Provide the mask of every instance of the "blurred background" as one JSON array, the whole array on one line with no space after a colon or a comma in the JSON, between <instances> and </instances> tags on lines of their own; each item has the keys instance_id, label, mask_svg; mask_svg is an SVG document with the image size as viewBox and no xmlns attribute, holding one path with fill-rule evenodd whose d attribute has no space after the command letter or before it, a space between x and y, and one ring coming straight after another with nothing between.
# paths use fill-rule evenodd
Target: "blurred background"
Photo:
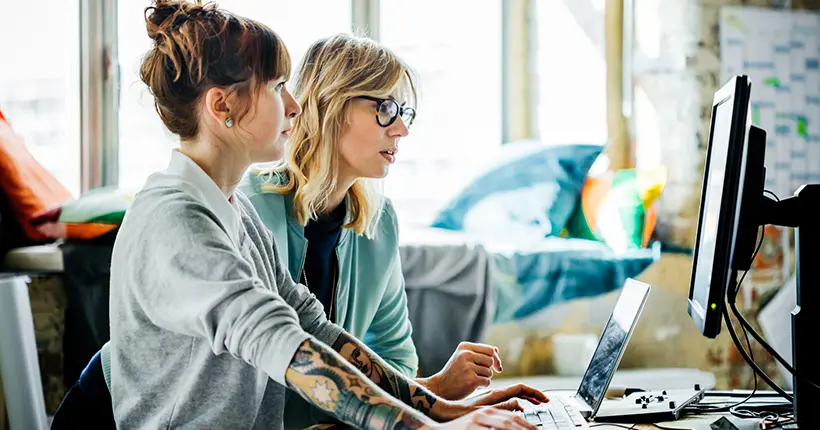
<instances>
[{"instance_id":1,"label":"blurred background","mask_svg":"<svg viewBox=\"0 0 820 430\"><path fill-rule=\"evenodd\" d=\"M625 369L679 369L670 378L703 377L706 384L721 387L751 387L754 377L725 335L712 342L701 337L685 312L713 93L735 73L751 75L755 122L768 129L785 156L766 158L779 173L766 184L783 198L804 181L820 179L807 160L820 160L820 14L820 0L298 0L222 0L219 7L264 22L282 36L297 67L307 47L318 38L340 32L355 32L382 42L413 67L420 80L418 116L383 186L401 221L403 262L417 345L442 335L424 312L426 302L460 297L464 321L445 334L453 347L463 340L490 342L501 348L506 376L568 377L571 385L578 370L559 366L558 361L584 362L583 348L560 360L554 356L554 335L571 345L600 333L624 279L635 276L657 287L621 366ZM25 219L11 198L0 221L0 249L4 272L28 273L36 342L47 408L52 412L89 357L107 338L107 264L117 222L53 219L34 230L26 227L46 210L81 202L98 190L108 209L124 204L152 172L164 169L178 141L162 126L137 69L150 44L142 15L148 1L59 0L3 1L0 10L0 109L12 131L0 135L0 156L10 160L0 173L5 194L25 188L26 178L50 176L47 191L23 190L35 202ZM755 316L792 274L792 233L771 228L751 275L743 308ZM444 276L430 289L425 275L455 261L464 261L475 283ZM452 352L421 349L422 372L436 371ZM13 157L22 157L36 176L18 176ZM773 361L761 350L762 365L777 374Z\"/></svg>"}]
</instances>

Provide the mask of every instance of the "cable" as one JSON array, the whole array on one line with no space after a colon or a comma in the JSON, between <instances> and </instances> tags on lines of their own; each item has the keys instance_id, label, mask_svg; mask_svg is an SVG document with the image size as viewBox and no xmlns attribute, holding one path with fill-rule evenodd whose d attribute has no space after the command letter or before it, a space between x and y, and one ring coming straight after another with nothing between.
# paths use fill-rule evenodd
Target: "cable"
<instances>
[{"instance_id":1,"label":"cable","mask_svg":"<svg viewBox=\"0 0 820 430\"><path fill-rule=\"evenodd\" d=\"M735 408L745 403L752 398L758 389L758 378L757 374L753 372L754 378L754 386L752 392L746 398L739 402L734 406ZM743 331L745 339L746 339L747 345L751 359L754 363L755 360L753 350L751 344L748 333L745 327L741 327ZM743 275L745 278L745 275L748 271Z\"/></svg>"},{"instance_id":2,"label":"cable","mask_svg":"<svg viewBox=\"0 0 820 430\"><path fill-rule=\"evenodd\" d=\"M775 200L779 202L780 200L780 198L773 192L769 190L765 190L764 188L763 192L772 195Z\"/></svg>"},{"instance_id":3,"label":"cable","mask_svg":"<svg viewBox=\"0 0 820 430\"><path fill-rule=\"evenodd\" d=\"M724 307L723 312L725 321L729 330L728 330L736 346L739 350L741 354L753 370L772 388L779 394L790 402L794 401L793 400L792 396L787 393L772 380L766 374L756 363L752 361L746 351L742 348L742 344L739 340L735 331L734 326L729 315L728 310Z\"/></svg>"},{"instance_id":4,"label":"cable","mask_svg":"<svg viewBox=\"0 0 820 430\"><path fill-rule=\"evenodd\" d=\"M748 271L747 269L743 274L740 280L737 284L735 291L730 291L728 299L728 304L741 326L750 333L755 340L763 346L766 351L788 371L795 377L801 379L820 391L820 385L798 373L795 368L776 351L770 346L741 313L737 307L736 302L737 294ZM764 235L762 233L752 258L753 262L762 244ZM773 192L769 190L765 190L762 192L772 195L775 200L779 202L779 197Z\"/></svg>"},{"instance_id":5,"label":"cable","mask_svg":"<svg viewBox=\"0 0 820 430\"><path fill-rule=\"evenodd\" d=\"M723 316L727 326L728 331L735 345L749 366L772 388L779 394L790 402L793 402L793 398L775 383L754 361L744 349L741 342L738 337L726 306L722 309ZM729 290L732 303L736 298L736 294L740 287L741 281L745 279L747 271L743 275L740 282L732 285L733 288ZM762 234L756 250L753 254L752 259L755 258L763 239ZM737 275L733 270L730 279L736 279ZM702 405L695 408L700 408L709 409L708 405ZM742 403L747 400L745 399L738 403Z\"/></svg>"},{"instance_id":6,"label":"cable","mask_svg":"<svg viewBox=\"0 0 820 430\"><path fill-rule=\"evenodd\" d=\"M726 412L745 403L752 398L758 389L758 376L756 372L753 372L754 376L754 387L751 393L744 399L734 404L727 406L694 405L686 410L689 410L704 412ZM754 361L754 356L747 330L743 327L741 327L743 330L752 363ZM757 255L763 242L763 233L760 233L760 238L751 258L752 263ZM735 297L738 293L748 271L747 269L741 277L733 293ZM736 347L742 350L742 344L736 344Z\"/></svg>"},{"instance_id":7,"label":"cable","mask_svg":"<svg viewBox=\"0 0 820 430\"><path fill-rule=\"evenodd\" d=\"M793 402L793 398L775 383L749 356L743 348L741 343L736 333L727 308L724 305L723 310L724 319L731 337L735 345L749 366L773 389L790 402ZM738 283L734 284L734 288L730 289L730 294L729 301L731 306L735 309L734 303L741 284L749 270L746 270ZM753 253L752 260L756 257L762 243L764 234L761 235L756 251ZM733 270L729 280L736 279L737 274ZM756 333L749 325L749 330L757 340ZM758 342L766 343L762 339L758 339Z\"/></svg>"},{"instance_id":8,"label":"cable","mask_svg":"<svg viewBox=\"0 0 820 430\"><path fill-rule=\"evenodd\" d=\"M794 376L801 379L816 388L820 390L820 385L798 373L795 369L766 342L762 338L755 330L738 309L735 302L731 301L729 305L733 313L743 327L747 328L752 335L773 357L776 360L788 371Z\"/></svg>"},{"instance_id":9,"label":"cable","mask_svg":"<svg viewBox=\"0 0 820 430\"><path fill-rule=\"evenodd\" d=\"M651 423L650 425L655 428L662 430L676 430L675 428L665 427L659 425L654 423Z\"/></svg>"},{"instance_id":10,"label":"cable","mask_svg":"<svg viewBox=\"0 0 820 430\"><path fill-rule=\"evenodd\" d=\"M611 423L599 423L595 424L591 424L589 427L591 428L605 426L612 426L630 430L634 429L637 424L632 424L631 426L627 427L626 425Z\"/></svg>"}]
</instances>

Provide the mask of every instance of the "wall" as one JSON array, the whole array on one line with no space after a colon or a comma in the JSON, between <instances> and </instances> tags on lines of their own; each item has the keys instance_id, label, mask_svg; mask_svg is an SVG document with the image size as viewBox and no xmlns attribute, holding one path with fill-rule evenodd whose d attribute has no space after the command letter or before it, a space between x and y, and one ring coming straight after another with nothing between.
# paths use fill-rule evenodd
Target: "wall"
<instances>
[{"instance_id":1,"label":"wall","mask_svg":"<svg viewBox=\"0 0 820 430\"><path fill-rule=\"evenodd\" d=\"M630 125L638 167L665 164L668 169L668 184L657 206L659 217L657 234L663 242L690 249L695 240L702 176L711 104L714 92L720 87L719 30L718 21L720 7L726 5L741 5L779 7L789 3L796 9L820 10L820 0L675 0L634 0L635 14L635 37L633 48L634 110Z\"/></svg>"}]
</instances>

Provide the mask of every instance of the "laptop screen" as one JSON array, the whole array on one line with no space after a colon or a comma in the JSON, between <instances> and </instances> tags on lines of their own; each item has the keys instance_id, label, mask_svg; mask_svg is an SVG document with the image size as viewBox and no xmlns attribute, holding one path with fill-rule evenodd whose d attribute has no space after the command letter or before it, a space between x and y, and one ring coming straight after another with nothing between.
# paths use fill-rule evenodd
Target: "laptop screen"
<instances>
[{"instance_id":1,"label":"laptop screen","mask_svg":"<svg viewBox=\"0 0 820 430\"><path fill-rule=\"evenodd\" d=\"M612 313L603 331L585 374L582 379L576 396L587 403L591 408L594 414L597 410L604 398L609 385L619 363L644 304L649 291L649 286L645 284L628 278L623 288Z\"/></svg>"}]
</instances>

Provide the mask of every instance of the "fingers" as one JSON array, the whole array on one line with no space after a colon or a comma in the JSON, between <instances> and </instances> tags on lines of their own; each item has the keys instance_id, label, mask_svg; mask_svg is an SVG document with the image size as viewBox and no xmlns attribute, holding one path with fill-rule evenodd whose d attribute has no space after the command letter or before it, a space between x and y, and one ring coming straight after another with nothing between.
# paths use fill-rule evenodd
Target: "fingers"
<instances>
[{"instance_id":1,"label":"fingers","mask_svg":"<svg viewBox=\"0 0 820 430\"><path fill-rule=\"evenodd\" d=\"M523 384L517 384L507 389L511 389L510 395L525 398L531 398L537 400L541 403L549 401L548 397L541 391L527 385Z\"/></svg>"},{"instance_id":2,"label":"fingers","mask_svg":"<svg viewBox=\"0 0 820 430\"><path fill-rule=\"evenodd\" d=\"M494 408L505 410L514 411L524 411L517 399L512 398L502 402L493 405Z\"/></svg>"},{"instance_id":3,"label":"fingers","mask_svg":"<svg viewBox=\"0 0 820 430\"><path fill-rule=\"evenodd\" d=\"M469 361L478 365L486 368L489 370L494 365L494 361L492 356L486 355L468 350L465 354Z\"/></svg>"},{"instance_id":4,"label":"fingers","mask_svg":"<svg viewBox=\"0 0 820 430\"><path fill-rule=\"evenodd\" d=\"M498 351L496 347L494 352L493 357L494 362L493 365L495 369L499 372L503 372L503 368L501 362L500 356L498 353Z\"/></svg>"},{"instance_id":5,"label":"fingers","mask_svg":"<svg viewBox=\"0 0 820 430\"><path fill-rule=\"evenodd\" d=\"M502 372L503 370L499 353L497 348L493 346L484 344L479 344L467 342L463 342L458 345L458 350L468 351L489 357L492 361L490 364L486 364L486 367L492 367L498 372ZM477 363L484 365L483 363Z\"/></svg>"},{"instance_id":6,"label":"fingers","mask_svg":"<svg viewBox=\"0 0 820 430\"><path fill-rule=\"evenodd\" d=\"M480 353L481 354L491 356L496 352L496 348L490 345L473 343L469 342L461 342L457 349L460 350L466 350Z\"/></svg>"},{"instance_id":7,"label":"fingers","mask_svg":"<svg viewBox=\"0 0 820 430\"><path fill-rule=\"evenodd\" d=\"M538 430L535 426L527 422L521 414L502 410L486 409L482 409L475 414L475 423L489 428L498 429L521 430Z\"/></svg>"},{"instance_id":8,"label":"fingers","mask_svg":"<svg viewBox=\"0 0 820 430\"><path fill-rule=\"evenodd\" d=\"M470 367L477 376L487 378L492 378L493 374L493 372L490 368L483 366L482 366L475 364L471 364Z\"/></svg>"},{"instance_id":9,"label":"fingers","mask_svg":"<svg viewBox=\"0 0 820 430\"><path fill-rule=\"evenodd\" d=\"M506 388L499 394L499 398L512 398L516 397L524 399L534 404L539 404L549 402L548 397L543 392L523 384L517 384Z\"/></svg>"},{"instance_id":10,"label":"fingers","mask_svg":"<svg viewBox=\"0 0 820 430\"><path fill-rule=\"evenodd\" d=\"M488 377L478 376L476 378L477 383L477 387L475 388L483 388L488 387L491 383L491 378Z\"/></svg>"}]
</instances>

